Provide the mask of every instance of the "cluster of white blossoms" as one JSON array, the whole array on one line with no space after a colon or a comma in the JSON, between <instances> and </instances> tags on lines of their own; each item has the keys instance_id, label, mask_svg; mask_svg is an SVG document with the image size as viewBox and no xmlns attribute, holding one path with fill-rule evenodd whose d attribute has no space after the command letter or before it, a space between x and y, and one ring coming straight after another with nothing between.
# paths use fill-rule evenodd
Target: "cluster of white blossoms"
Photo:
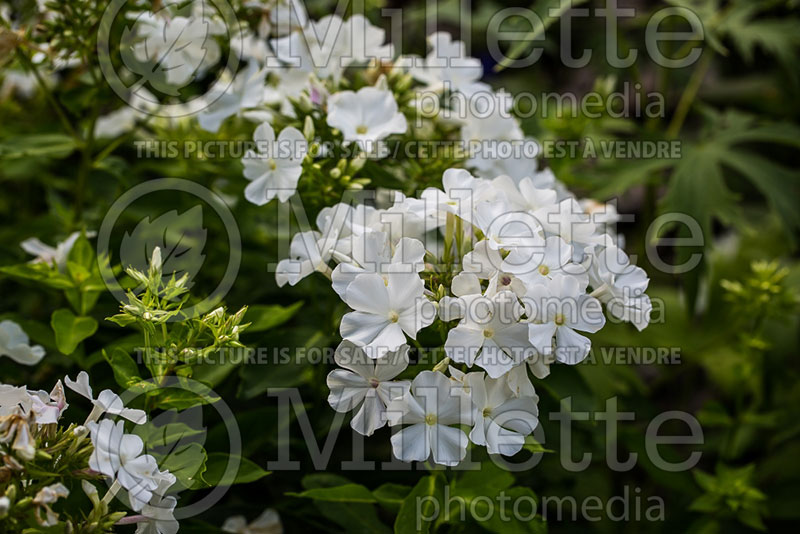
<instances>
[{"instance_id":1,"label":"cluster of white blossoms","mask_svg":"<svg viewBox=\"0 0 800 534\"><path fill-rule=\"evenodd\" d=\"M178 500L167 493L177 478L167 470L160 470L157 461L152 455L144 453L144 444L139 435L125 433L124 419L139 425L147 422L145 411L125 407L121 397L107 388L94 397L87 372L81 370L75 381L65 376L64 385L90 401L93 408L82 425L71 424L67 430L75 441L69 450L74 452L82 440L89 435L93 448L87 467L89 473L105 475L111 484L103 500L107 505L120 489L125 489L131 508L138 514L125 517L125 524L137 524L137 534L175 534L179 526L172 514ZM63 385L60 379L50 393L0 383L0 442L22 460L33 460L37 455L37 436L52 434L45 428L58 425L68 405ZM61 497L67 497L69 492L63 484L58 483L44 488L33 500L40 509L40 524L47 527L58 523L58 514L49 506ZM85 478L81 486L93 502L98 502L97 488ZM122 419L114 421L104 415L117 416ZM16 462L13 457L4 455L7 462ZM12 469L25 469L21 464L15 464Z\"/></svg>"},{"instance_id":2,"label":"cluster of white blossoms","mask_svg":"<svg viewBox=\"0 0 800 534\"><path fill-rule=\"evenodd\" d=\"M316 271L330 278L333 289L352 310L344 315L339 328L343 341L335 355L340 368L329 374L330 404L337 412L355 411L351 426L366 436L386 424L404 427L392 437L393 451L399 459L423 461L432 455L434 462L453 466L465 457L468 439L496 454L515 455L536 426L537 398L531 377L544 380L552 363L577 364L587 356L592 343L586 335L596 332L606 324L606 314L642 329L648 324L652 304L645 292L649 280L644 270L631 264L607 226L607 213L589 215L572 195L560 193L552 174L540 172L517 181L503 175L487 181L459 168L444 172L443 189L427 188L416 199L396 193L393 204L386 209L341 203L322 210L316 221L318 229L295 234L290 247L290 257L278 263L276 277L279 285L294 284ZM410 381L395 379L409 370L409 339L415 344L418 332L436 322L441 326L445 357L439 362L418 362L420 371ZM462 425L472 425L468 436L458 427Z\"/></svg>"}]
</instances>

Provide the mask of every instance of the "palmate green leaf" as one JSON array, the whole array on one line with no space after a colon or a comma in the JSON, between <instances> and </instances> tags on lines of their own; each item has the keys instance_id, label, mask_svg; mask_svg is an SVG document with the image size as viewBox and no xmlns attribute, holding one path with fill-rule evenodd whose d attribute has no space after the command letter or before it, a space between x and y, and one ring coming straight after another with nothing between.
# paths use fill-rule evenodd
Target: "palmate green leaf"
<instances>
[{"instance_id":1,"label":"palmate green leaf","mask_svg":"<svg viewBox=\"0 0 800 534\"><path fill-rule=\"evenodd\" d=\"M56 345L61 352L68 355L75 351L79 343L92 335L96 332L98 325L97 321L91 317L79 317L74 315L69 309L64 308L54 311L51 317L51 325L55 334Z\"/></svg>"}]
</instances>

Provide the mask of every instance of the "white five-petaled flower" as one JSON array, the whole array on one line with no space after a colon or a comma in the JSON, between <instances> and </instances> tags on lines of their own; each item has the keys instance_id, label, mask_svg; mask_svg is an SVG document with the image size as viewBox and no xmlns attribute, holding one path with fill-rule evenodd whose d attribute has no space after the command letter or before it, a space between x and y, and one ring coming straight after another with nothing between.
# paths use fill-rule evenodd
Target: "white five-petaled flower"
<instances>
[{"instance_id":1,"label":"white five-petaled flower","mask_svg":"<svg viewBox=\"0 0 800 534\"><path fill-rule=\"evenodd\" d=\"M437 92L442 90L459 91L468 96L487 86L478 82L483 75L483 68L480 60L467 56L465 44L461 41L453 40L451 35L446 32L435 32L428 36L427 40L430 47L430 52L424 60L416 57L404 57L398 62L400 66L409 66L409 73L418 80L426 84L426 89Z\"/></svg>"},{"instance_id":2,"label":"white five-petaled flower","mask_svg":"<svg viewBox=\"0 0 800 534\"><path fill-rule=\"evenodd\" d=\"M58 522L58 514L51 509L50 505L54 503L60 498L65 498L69 496L69 489L61 483L54 483L39 490L33 499L33 503L38 507L37 514L37 522L41 525L47 527L55 526ZM41 513L42 511L46 512L44 518Z\"/></svg>"},{"instance_id":3,"label":"white five-petaled flower","mask_svg":"<svg viewBox=\"0 0 800 534\"><path fill-rule=\"evenodd\" d=\"M536 246L528 247L515 247L502 262L503 269L520 277L528 287L538 284L545 283L558 274L573 276L579 280L581 288L585 290L588 283L588 276L584 265L570 263L573 257L573 247L558 236L550 236Z\"/></svg>"},{"instance_id":4,"label":"white five-petaled flower","mask_svg":"<svg viewBox=\"0 0 800 534\"><path fill-rule=\"evenodd\" d=\"M369 358L363 350L347 341L343 341L336 350L334 357L337 364L345 369L333 370L327 377L327 384L330 389L328 401L332 408L340 413L358 409L351 422L351 427L362 435L372 435L375 430L384 426L386 422L386 405L395 398L402 396L409 387L409 381L391 381L408 367L408 345L402 345L397 352L388 352L377 359Z\"/></svg>"},{"instance_id":5,"label":"white five-petaled flower","mask_svg":"<svg viewBox=\"0 0 800 534\"><path fill-rule=\"evenodd\" d=\"M422 242L416 239L404 237L393 247L386 232L372 231L358 236L351 240L352 246L350 251L351 261L340 263L332 272L332 284L334 291L343 297L348 286L359 274L373 272L381 275L387 282L389 273L417 273L423 270L425 250Z\"/></svg>"},{"instance_id":6,"label":"white five-petaled flower","mask_svg":"<svg viewBox=\"0 0 800 534\"><path fill-rule=\"evenodd\" d=\"M458 325L449 332L445 345L445 352L451 360L463 363L470 367L476 364L486 370L491 378L498 378L526 359L533 352L528 337L527 325L519 321L523 311L516 296L510 291L501 291L495 295L473 300Z\"/></svg>"},{"instance_id":7,"label":"white five-petaled flower","mask_svg":"<svg viewBox=\"0 0 800 534\"><path fill-rule=\"evenodd\" d=\"M409 390L403 397L393 400L386 409L390 426L407 425L392 436L391 441L395 457L406 462L426 460L432 456L434 463L451 466L457 465L465 456L468 440L463 431L450 425L470 425L472 412L469 399L460 391L460 387L454 388L450 379L440 372L432 371L422 371L413 380Z\"/></svg>"},{"instance_id":8,"label":"white five-petaled flower","mask_svg":"<svg viewBox=\"0 0 800 534\"><path fill-rule=\"evenodd\" d=\"M149 502L143 505L140 513L144 520L137 523L137 527L136 534L176 534L179 529L179 524L174 515L174 510L177 504L177 497L170 495L166 495L166 491L174 482L174 478L164 476L160 481L159 485L155 490L152 497Z\"/></svg>"},{"instance_id":9,"label":"white five-petaled flower","mask_svg":"<svg viewBox=\"0 0 800 534\"><path fill-rule=\"evenodd\" d=\"M501 291L508 290L521 297L526 293L526 287L522 280L515 276L512 271L506 269L500 251L491 247L488 241L484 239L478 242L474 247L472 251L464 255L463 262L463 273L474 273L478 279L489 281L485 296L491 296Z\"/></svg>"},{"instance_id":10,"label":"white five-petaled flower","mask_svg":"<svg viewBox=\"0 0 800 534\"><path fill-rule=\"evenodd\" d=\"M381 275L374 273L359 274L349 285L343 300L356 311L345 314L341 321L340 332L343 338L363 348L370 357L377 358L389 351L397 351L406 341L406 334L414 340L419 330L431 324L436 316L431 302L424 297L424 283L418 274L388 273L386 281Z\"/></svg>"},{"instance_id":11,"label":"white five-petaled flower","mask_svg":"<svg viewBox=\"0 0 800 534\"><path fill-rule=\"evenodd\" d=\"M490 454L514 455L522 449L526 436L532 433L538 423L538 397L534 392L531 396L514 397L506 379L484 378L483 373L470 373L466 380L470 388L470 395L474 408L473 419L474 425L469 435L470 440L477 445L485 445Z\"/></svg>"},{"instance_id":12,"label":"white five-petaled flower","mask_svg":"<svg viewBox=\"0 0 800 534\"><path fill-rule=\"evenodd\" d=\"M576 278L559 274L546 283L531 286L524 300L528 317L533 321L528 326L529 340L540 354L547 355L554 353L557 361L569 364L577 364L586 357L591 347L590 340L576 331L595 333L605 325L605 319L600 302L582 291L580 283ZM553 352L552 341L555 335L556 347Z\"/></svg>"},{"instance_id":13,"label":"white five-petaled flower","mask_svg":"<svg viewBox=\"0 0 800 534\"><path fill-rule=\"evenodd\" d=\"M205 97L208 106L197 115L199 125L207 131L214 133L218 131L223 121L229 117L236 115L247 109L255 107L262 103L265 95L264 87L267 69L260 69L256 61L250 61L245 69L236 74L232 80L218 80Z\"/></svg>"},{"instance_id":14,"label":"white five-petaled flower","mask_svg":"<svg viewBox=\"0 0 800 534\"><path fill-rule=\"evenodd\" d=\"M326 272L330 270L327 264L330 260L336 244L335 235L325 238L317 231L308 231L295 234L290 245L290 257L280 261L276 268L276 280L280 288L287 283L294 286L301 280L316 271Z\"/></svg>"},{"instance_id":15,"label":"white five-petaled flower","mask_svg":"<svg viewBox=\"0 0 800 534\"><path fill-rule=\"evenodd\" d=\"M67 259L70 252L75 243L82 233L73 231L64 241L60 242L54 247L47 245L37 238L30 238L20 243L21 248L29 254L36 256L31 263L45 263L49 265L56 265L61 272L66 266Z\"/></svg>"},{"instance_id":16,"label":"white five-petaled flower","mask_svg":"<svg viewBox=\"0 0 800 534\"><path fill-rule=\"evenodd\" d=\"M212 23L208 17L198 16L185 17L179 16L168 18L158 14L144 12L139 17L135 25L138 36L143 39L133 46L133 53L138 61L154 64L165 73L167 83L175 86L176 91L194 78L195 73L199 73L220 60L220 48L210 35L225 33L225 28Z\"/></svg>"},{"instance_id":17,"label":"white five-petaled flower","mask_svg":"<svg viewBox=\"0 0 800 534\"><path fill-rule=\"evenodd\" d=\"M590 276L594 290L592 294L606 305L608 312L615 318L632 323L638 330L642 330L649 324L652 307L650 299L645 293L649 283L649 279L645 271L640 267L631 264L628 256L621 250L614 246L604 248L594 259L590 271Z\"/></svg>"},{"instance_id":18,"label":"white five-petaled flower","mask_svg":"<svg viewBox=\"0 0 800 534\"><path fill-rule=\"evenodd\" d=\"M28 336L18 324L10 320L4 320L0 322L0 357L7 356L18 363L26 365L35 365L44 357L45 351L43 347L39 345L30 346L30 341Z\"/></svg>"},{"instance_id":19,"label":"white five-petaled flower","mask_svg":"<svg viewBox=\"0 0 800 534\"><path fill-rule=\"evenodd\" d=\"M356 92L350 91L343 91L333 94L328 100L328 106L327 125L340 130L346 143L356 142L368 154L376 149L376 143L392 134L401 134L406 132L408 127L406 118L398 109L398 105L391 91L372 87L363 87Z\"/></svg>"},{"instance_id":20,"label":"white five-petaled flower","mask_svg":"<svg viewBox=\"0 0 800 534\"><path fill-rule=\"evenodd\" d=\"M253 137L258 150L246 152L243 160L244 176L251 182L245 190L245 199L257 205L262 205L277 197L282 202L286 202L296 191L297 184L302 172L302 163L308 149L307 141L299 130L293 127L283 128L276 140L275 131L269 123L263 123L256 128Z\"/></svg>"},{"instance_id":21,"label":"white five-petaled flower","mask_svg":"<svg viewBox=\"0 0 800 534\"><path fill-rule=\"evenodd\" d=\"M155 490L162 485L168 487L175 482L175 476L167 472L161 472L154 457L148 454L143 454L144 446L142 439L136 435L124 433L124 421L113 422L107 418L98 423L93 421L87 424L91 434L91 439L94 449L89 461L89 468L118 481L128 492L132 508L137 511L141 510L152 498Z\"/></svg>"},{"instance_id":22,"label":"white five-petaled flower","mask_svg":"<svg viewBox=\"0 0 800 534\"><path fill-rule=\"evenodd\" d=\"M142 424L146 422L146 415L143 410L127 408L125 407L121 398L115 393L109 389L102 390L96 399L94 398L88 375L89 374L82 370L74 381L67 376L65 377L64 382L67 387L91 401L94 406L92 411L88 417L86 422L96 421L104 413L108 413L114 415L118 415L137 424Z\"/></svg>"}]
</instances>

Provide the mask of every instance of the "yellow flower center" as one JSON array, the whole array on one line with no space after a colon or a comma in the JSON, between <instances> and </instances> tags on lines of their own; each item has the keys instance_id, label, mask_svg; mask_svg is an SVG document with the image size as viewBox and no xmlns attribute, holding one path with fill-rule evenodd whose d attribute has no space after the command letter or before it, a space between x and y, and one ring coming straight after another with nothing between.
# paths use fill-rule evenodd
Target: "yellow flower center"
<instances>
[{"instance_id":1,"label":"yellow flower center","mask_svg":"<svg viewBox=\"0 0 800 534\"><path fill-rule=\"evenodd\" d=\"M566 320L565 316L564 315L559 313L555 315L554 321L556 325L560 326L565 324Z\"/></svg>"},{"instance_id":2,"label":"yellow flower center","mask_svg":"<svg viewBox=\"0 0 800 534\"><path fill-rule=\"evenodd\" d=\"M360 125L356 127L356 133L362 135L366 134L368 130L368 127L365 125Z\"/></svg>"},{"instance_id":3,"label":"yellow flower center","mask_svg":"<svg viewBox=\"0 0 800 534\"><path fill-rule=\"evenodd\" d=\"M490 407L486 407L488 408L484 408L482 412L483 417L488 417L490 416L492 411Z\"/></svg>"},{"instance_id":4,"label":"yellow flower center","mask_svg":"<svg viewBox=\"0 0 800 534\"><path fill-rule=\"evenodd\" d=\"M431 426L436 424L437 423L437 419L436 415L432 414L427 414L425 417L425 423Z\"/></svg>"},{"instance_id":5,"label":"yellow flower center","mask_svg":"<svg viewBox=\"0 0 800 534\"><path fill-rule=\"evenodd\" d=\"M392 311L391 313L390 311L389 318L390 322L395 323L397 323L399 319L399 314L398 316L397 312Z\"/></svg>"},{"instance_id":6,"label":"yellow flower center","mask_svg":"<svg viewBox=\"0 0 800 534\"><path fill-rule=\"evenodd\" d=\"M270 169L273 171L277 169L277 164L273 158L270 158L268 162Z\"/></svg>"},{"instance_id":7,"label":"yellow flower center","mask_svg":"<svg viewBox=\"0 0 800 534\"><path fill-rule=\"evenodd\" d=\"M483 334L485 338L489 338L493 337L494 333L495 332L491 329L488 328L483 331Z\"/></svg>"},{"instance_id":8,"label":"yellow flower center","mask_svg":"<svg viewBox=\"0 0 800 534\"><path fill-rule=\"evenodd\" d=\"M546 276L549 274L549 268L545 265L540 265L538 269L541 275Z\"/></svg>"}]
</instances>

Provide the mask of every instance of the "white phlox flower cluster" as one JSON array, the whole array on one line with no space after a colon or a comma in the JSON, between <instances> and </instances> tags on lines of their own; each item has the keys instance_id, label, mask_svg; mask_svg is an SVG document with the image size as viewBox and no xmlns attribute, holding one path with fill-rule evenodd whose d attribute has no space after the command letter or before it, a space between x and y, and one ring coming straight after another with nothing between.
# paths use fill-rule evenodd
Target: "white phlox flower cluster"
<instances>
[{"instance_id":1,"label":"white phlox flower cluster","mask_svg":"<svg viewBox=\"0 0 800 534\"><path fill-rule=\"evenodd\" d=\"M367 436L386 425L403 427L391 437L395 456L406 461L422 461L431 456L435 462L452 466L464 458L468 441L486 447L489 453L511 455L519 451L537 423L537 398L533 381L548 377L551 363L576 364L586 358L592 344L588 336L605 326L606 314L642 329L648 324L651 306L645 291L649 280L642 269L633 265L603 224L595 221L572 196L560 199L555 187L537 187L531 177L516 181L505 175L487 181L459 168L444 172L442 189L428 187L417 199L396 194L394 203L386 209L341 203L323 210L317 220L318 230L295 234L290 257L280 262L276 275L279 284L295 284L316 271L330 278L333 291L352 309L341 318L340 333L343 339L334 359L340 368L329 374L330 405L339 412L353 411L352 428ZM414 361L408 343L416 343L420 330L437 323L446 358L438 362ZM467 435L461 428L466 425L473 427Z\"/></svg>"}]
</instances>

